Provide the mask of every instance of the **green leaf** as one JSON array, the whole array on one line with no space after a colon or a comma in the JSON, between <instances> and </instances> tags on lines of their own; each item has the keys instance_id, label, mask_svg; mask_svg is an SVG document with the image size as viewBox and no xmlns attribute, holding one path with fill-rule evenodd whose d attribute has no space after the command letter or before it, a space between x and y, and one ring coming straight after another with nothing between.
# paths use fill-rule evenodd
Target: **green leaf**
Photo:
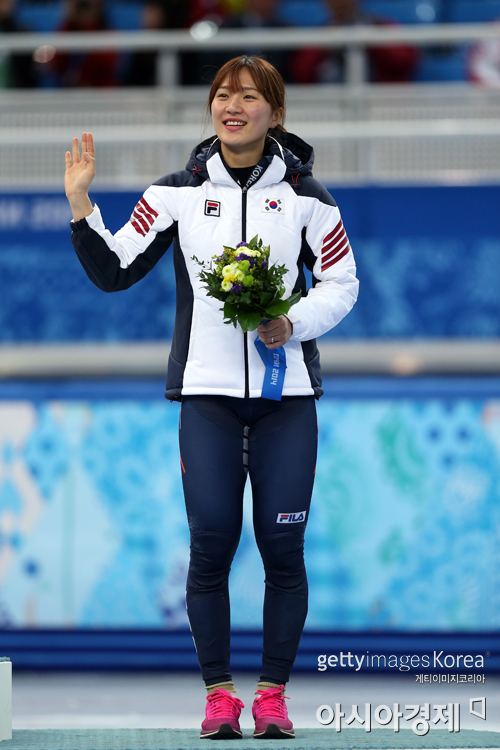
<instances>
[{"instance_id":1,"label":"green leaf","mask_svg":"<svg viewBox=\"0 0 500 750\"><path fill-rule=\"evenodd\" d=\"M259 312L251 312L253 313L242 314L238 314L238 321L243 331L247 332L255 330L260 323L261 319L261 316Z\"/></svg>"},{"instance_id":2,"label":"green leaf","mask_svg":"<svg viewBox=\"0 0 500 750\"><path fill-rule=\"evenodd\" d=\"M264 307L270 303L273 298L273 294L269 292L265 292L261 295L260 300L260 304Z\"/></svg>"},{"instance_id":3,"label":"green leaf","mask_svg":"<svg viewBox=\"0 0 500 750\"><path fill-rule=\"evenodd\" d=\"M271 305L265 308L267 316L278 317L281 315L286 314L290 308L290 303L286 300L278 300Z\"/></svg>"},{"instance_id":4,"label":"green leaf","mask_svg":"<svg viewBox=\"0 0 500 750\"><path fill-rule=\"evenodd\" d=\"M297 292L293 294L286 300L289 303L290 307L299 302L302 297L302 296L301 292Z\"/></svg>"},{"instance_id":5,"label":"green leaf","mask_svg":"<svg viewBox=\"0 0 500 750\"><path fill-rule=\"evenodd\" d=\"M226 318L233 318L237 315L238 311L236 305L226 301L224 305L223 311L225 319Z\"/></svg>"}]
</instances>

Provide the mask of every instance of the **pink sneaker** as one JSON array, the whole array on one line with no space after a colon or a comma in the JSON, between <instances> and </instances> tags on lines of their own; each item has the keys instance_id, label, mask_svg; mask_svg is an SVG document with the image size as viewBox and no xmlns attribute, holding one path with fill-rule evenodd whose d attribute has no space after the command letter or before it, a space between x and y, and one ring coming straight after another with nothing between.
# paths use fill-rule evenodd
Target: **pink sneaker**
<instances>
[{"instance_id":1,"label":"pink sneaker","mask_svg":"<svg viewBox=\"0 0 500 750\"><path fill-rule=\"evenodd\" d=\"M238 720L244 705L235 695L222 688L218 688L207 695L206 717L202 724L200 738L221 739L237 739L242 738L242 734Z\"/></svg>"},{"instance_id":2,"label":"pink sneaker","mask_svg":"<svg viewBox=\"0 0 500 750\"><path fill-rule=\"evenodd\" d=\"M271 689L259 690L253 704L252 711L255 722L254 738L273 739L294 738L295 736L292 722L288 719L287 708L284 699L289 697L283 695L285 688L284 684Z\"/></svg>"}]
</instances>

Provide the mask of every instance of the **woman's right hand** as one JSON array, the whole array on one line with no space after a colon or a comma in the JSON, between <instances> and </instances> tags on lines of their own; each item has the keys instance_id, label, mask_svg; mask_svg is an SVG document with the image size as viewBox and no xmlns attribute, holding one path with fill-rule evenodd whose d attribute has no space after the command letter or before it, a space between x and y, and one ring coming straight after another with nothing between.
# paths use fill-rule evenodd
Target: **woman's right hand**
<instances>
[{"instance_id":1,"label":"woman's right hand","mask_svg":"<svg viewBox=\"0 0 500 750\"><path fill-rule=\"evenodd\" d=\"M83 132L82 137L82 154L80 159L79 141L77 137L73 138L72 155L68 150L65 155L66 170L65 175L65 188L67 197L73 212L73 220L77 221L91 214L93 209L87 193L95 174L95 153L92 133Z\"/></svg>"}]
</instances>

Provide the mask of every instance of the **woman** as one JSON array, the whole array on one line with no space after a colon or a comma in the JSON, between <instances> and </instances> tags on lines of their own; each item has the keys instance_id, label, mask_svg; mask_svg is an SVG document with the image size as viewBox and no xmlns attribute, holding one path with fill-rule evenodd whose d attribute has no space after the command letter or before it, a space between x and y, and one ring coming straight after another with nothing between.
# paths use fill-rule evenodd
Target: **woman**
<instances>
[{"instance_id":1,"label":"woman","mask_svg":"<svg viewBox=\"0 0 500 750\"><path fill-rule=\"evenodd\" d=\"M95 154L91 133L83 133L81 159L77 137L73 141L73 155L66 153L66 192L73 211L73 245L90 279L105 292L126 289L149 272L172 243L177 286L176 320L169 362L166 397L181 401L180 436L181 470L191 538L191 552L186 601L189 619L207 692L207 714L200 737L223 738L242 737L238 720L243 703L236 697L230 671L230 621L228 575L241 531L244 484L248 472L252 485L255 535L265 568L263 667L254 702L255 738L294 737L293 727L285 708L284 692L296 654L307 612L307 582L303 557L303 542L315 471L317 440L315 401L323 392L315 337L331 329L349 312L357 297L354 259L335 203L325 188L312 178L313 151L306 143L284 130L285 94L282 78L273 66L259 58L242 56L229 61L217 72L207 102L216 134L195 148L185 170L166 176L146 190L127 224L113 237L105 228L97 206L92 207L87 192L94 175ZM254 342L255 336L224 324L219 302L207 296L198 279L199 267L191 256L207 261L225 245L235 245L257 234L271 247L271 263L286 264L285 297L301 289L304 297L285 316L258 326L258 336L270 350L285 346L287 367L281 401L261 398L264 368ZM306 294L303 264L313 271L314 288Z\"/></svg>"}]
</instances>

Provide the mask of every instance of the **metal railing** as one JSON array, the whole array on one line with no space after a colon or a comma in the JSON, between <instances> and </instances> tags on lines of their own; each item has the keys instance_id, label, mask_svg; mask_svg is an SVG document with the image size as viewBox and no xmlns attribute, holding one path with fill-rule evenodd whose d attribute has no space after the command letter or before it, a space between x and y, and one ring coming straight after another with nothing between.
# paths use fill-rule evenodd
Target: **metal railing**
<instances>
[{"instance_id":1,"label":"metal railing","mask_svg":"<svg viewBox=\"0 0 500 750\"><path fill-rule=\"evenodd\" d=\"M471 84L396 84L347 87L342 85L288 86L287 128L312 144L316 152L315 177L328 184L378 182L487 182L500 179L500 92ZM73 136L90 129L95 136L99 157L99 164L95 187L143 189L161 175L184 168L192 147L213 132L203 118L207 87L177 87L155 89L55 89L32 91L0 91L0 189L6 189L42 186L62 189L62 156Z\"/></svg>"},{"instance_id":2,"label":"metal railing","mask_svg":"<svg viewBox=\"0 0 500 750\"><path fill-rule=\"evenodd\" d=\"M170 86L177 84L176 53L181 52L262 49L278 49L312 47L331 49L345 48L347 52L346 83L356 86L366 81L365 48L401 43L420 46L431 45L456 45L480 40L500 38L500 22L489 23L375 26L363 25L348 27L336 27L292 29L219 29L213 24L201 22L189 31L92 32L19 33L1 35L0 40L0 53L19 52L31 52L41 47L51 47L61 52L106 50L149 51L157 50L161 53L159 62L160 84Z\"/></svg>"},{"instance_id":3,"label":"metal railing","mask_svg":"<svg viewBox=\"0 0 500 750\"><path fill-rule=\"evenodd\" d=\"M159 50L160 86L150 89L51 89L32 91L0 91L0 188L42 185L60 186L61 151L81 129L91 129L99 145L99 173L95 186L143 187L163 173L183 168L192 147L204 132L202 113L207 87L177 87L177 53L185 51L318 47L347 49L347 85L288 86L288 128L316 146L315 175L324 182L409 181L488 181L500 179L500 92L469 84L412 84L366 85L364 55L367 47L397 43L424 45L454 45L476 40L500 38L500 23L408 26L360 26L345 28L229 30L207 23L204 31L197 26L190 31L163 31L25 34L0 35L0 52L26 52L46 46L58 51L110 49L121 50ZM127 160L122 159L123 144L127 146Z\"/></svg>"}]
</instances>

